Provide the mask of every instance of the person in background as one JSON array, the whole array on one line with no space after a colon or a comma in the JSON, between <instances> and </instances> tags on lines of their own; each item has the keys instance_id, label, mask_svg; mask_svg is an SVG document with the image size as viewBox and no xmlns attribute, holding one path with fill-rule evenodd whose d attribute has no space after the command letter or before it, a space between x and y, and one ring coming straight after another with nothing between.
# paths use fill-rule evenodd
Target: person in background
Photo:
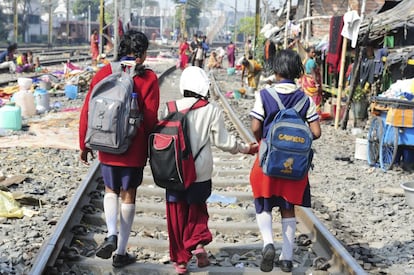
<instances>
[{"instance_id":1,"label":"person in background","mask_svg":"<svg viewBox=\"0 0 414 275\"><path fill-rule=\"evenodd\" d=\"M244 58L242 61L241 86L244 87L244 75L247 74L247 77L248 87L252 88L255 90L257 89L261 74L263 69L261 65L255 60L250 55L248 59Z\"/></svg>"},{"instance_id":2,"label":"person in background","mask_svg":"<svg viewBox=\"0 0 414 275\"><path fill-rule=\"evenodd\" d=\"M212 146L233 154L240 153L253 154L257 152L258 143L246 144L239 141L227 131L223 115L222 109L212 101L205 106L191 111L187 114L189 129L189 136L192 152L199 152L195 163L197 178L185 191L175 191L166 189L166 207L170 257L178 274L187 274L187 264L194 254L197 259L197 266L201 268L210 264L205 248L212 240L212 235L208 227L209 216L206 201L211 194L213 163ZM189 66L181 73L179 88L183 98L176 101L177 109L182 110L190 108L197 100L208 100L210 83L207 73L201 68L194 66Z\"/></svg>"},{"instance_id":3,"label":"person in background","mask_svg":"<svg viewBox=\"0 0 414 275\"><path fill-rule=\"evenodd\" d=\"M96 29L95 28L92 32L90 39L90 46L91 56L92 60L96 60L99 54L99 39L98 30Z\"/></svg>"},{"instance_id":4,"label":"person in background","mask_svg":"<svg viewBox=\"0 0 414 275\"><path fill-rule=\"evenodd\" d=\"M195 66L195 57L198 46L199 43L197 34L194 34L193 36L193 40L191 41L189 49L190 51L190 62L192 66Z\"/></svg>"},{"instance_id":5,"label":"person in background","mask_svg":"<svg viewBox=\"0 0 414 275\"><path fill-rule=\"evenodd\" d=\"M253 56L252 45L251 39L249 39L245 42L244 49L244 56L245 58L249 58L250 59L249 57Z\"/></svg>"},{"instance_id":6,"label":"person in background","mask_svg":"<svg viewBox=\"0 0 414 275\"><path fill-rule=\"evenodd\" d=\"M205 55L204 54L204 50L201 43L198 43L196 50L194 52L194 57L195 61L194 66L196 66L202 68L203 68L204 63L204 59Z\"/></svg>"},{"instance_id":7,"label":"person in background","mask_svg":"<svg viewBox=\"0 0 414 275\"><path fill-rule=\"evenodd\" d=\"M8 46L6 50L0 53L0 69L9 69L10 74L11 73L15 73L16 71L16 66L14 58L14 55L17 50L17 46L18 47L16 43L13 43Z\"/></svg>"},{"instance_id":8,"label":"person in background","mask_svg":"<svg viewBox=\"0 0 414 275\"><path fill-rule=\"evenodd\" d=\"M136 262L136 257L127 253L127 244L135 214L135 204L136 192L143 179L143 170L148 158L148 140L149 134L158 121L158 110L160 99L160 94L157 74L143 65L146 58L149 43L147 37L141 32L134 30L130 30L125 33L120 42L118 53L119 60L123 65L135 69L134 89L138 94L138 103L145 119L138 129L136 135L127 151L122 154L112 154L98 151L101 171L105 186L105 193L103 203L105 217L107 228L107 236L96 252L97 256L104 259L110 258L116 249L112 265L117 268ZM79 125L80 158L83 163L88 165L88 155L93 155L92 150L86 147L85 140L88 124L89 103L92 89L104 78L112 73L111 65L109 64L99 70L95 75L92 80L81 111ZM120 218L118 232L118 215Z\"/></svg>"},{"instance_id":9,"label":"person in background","mask_svg":"<svg viewBox=\"0 0 414 275\"><path fill-rule=\"evenodd\" d=\"M214 50L210 55L209 57L207 66L209 70L215 69L217 68L221 68L221 65L217 58L217 54Z\"/></svg>"},{"instance_id":10,"label":"person in background","mask_svg":"<svg viewBox=\"0 0 414 275\"><path fill-rule=\"evenodd\" d=\"M276 46L274 42L268 38L269 39L266 39L264 46L264 70L267 77L271 75L272 74L271 67L272 66L271 64L274 56L276 52Z\"/></svg>"},{"instance_id":11,"label":"person in background","mask_svg":"<svg viewBox=\"0 0 414 275\"><path fill-rule=\"evenodd\" d=\"M275 250L273 237L272 218L272 209L278 206L281 217L283 244L281 253L276 264L285 272L291 272L293 267L293 248L296 228L295 205L306 207L311 207L311 198L309 181L307 175L301 180L297 181L268 176L264 174L257 158L252 168L250 176L250 183L252 188L257 222L263 241L262 259L260 265L261 272L271 272L274 266ZM303 66L299 55L291 49L278 51L272 63L272 68L275 74L277 83L273 85L286 109L292 107L304 97L309 98L300 112L302 119L307 122L315 140L321 136L321 130L315 104L302 90L298 88L294 81L303 74ZM255 104L249 115L252 117L251 128L256 140L260 142L265 136L273 119L279 111L278 104L265 88L255 95Z\"/></svg>"},{"instance_id":12,"label":"person in background","mask_svg":"<svg viewBox=\"0 0 414 275\"><path fill-rule=\"evenodd\" d=\"M17 66L16 68L16 72L20 73L25 72L31 72L34 70L33 63L33 56L31 51L28 51L23 53L16 58L16 62Z\"/></svg>"},{"instance_id":13,"label":"person in background","mask_svg":"<svg viewBox=\"0 0 414 275\"><path fill-rule=\"evenodd\" d=\"M233 68L235 65L235 56L236 48L232 41L230 41L230 42L226 49L227 49L228 66L231 68Z\"/></svg>"},{"instance_id":14,"label":"person in background","mask_svg":"<svg viewBox=\"0 0 414 275\"><path fill-rule=\"evenodd\" d=\"M304 63L305 70L305 74L313 80L312 87L310 87L304 83L303 88L304 92L312 98L316 105L318 114L321 114L322 93L322 89L321 85L322 83L320 70L315 58L316 56L315 47L309 47L306 49L307 57Z\"/></svg>"},{"instance_id":15,"label":"person in background","mask_svg":"<svg viewBox=\"0 0 414 275\"><path fill-rule=\"evenodd\" d=\"M183 70L187 67L188 63L188 59L189 59L188 55L189 51L189 46L187 41L185 37L184 36L181 40L179 47L179 65L178 67Z\"/></svg>"},{"instance_id":16,"label":"person in background","mask_svg":"<svg viewBox=\"0 0 414 275\"><path fill-rule=\"evenodd\" d=\"M202 39L201 42L204 53L204 57L203 60L206 60L207 58L207 54L209 53L210 49L210 47L207 41L207 37L204 35L203 37L202 35Z\"/></svg>"}]
</instances>

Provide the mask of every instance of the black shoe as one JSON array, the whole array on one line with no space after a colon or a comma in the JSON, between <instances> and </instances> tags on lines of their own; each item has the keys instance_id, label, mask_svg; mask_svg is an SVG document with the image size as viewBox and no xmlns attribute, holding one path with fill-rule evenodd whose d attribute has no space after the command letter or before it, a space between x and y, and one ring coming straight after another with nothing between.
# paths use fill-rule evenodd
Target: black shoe
<instances>
[{"instance_id":1,"label":"black shoe","mask_svg":"<svg viewBox=\"0 0 414 275\"><path fill-rule=\"evenodd\" d=\"M276 265L283 271L286 272L291 272L293 267L293 265L292 261L288 260L278 260Z\"/></svg>"},{"instance_id":2,"label":"black shoe","mask_svg":"<svg viewBox=\"0 0 414 275\"><path fill-rule=\"evenodd\" d=\"M112 252L116 250L117 248L117 237L116 235L112 235L108 237L106 237L104 242L98 249L96 253L96 257L97 256L104 259L108 259L112 256Z\"/></svg>"},{"instance_id":3,"label":"black shoe","mask_svg":"<svg viewBox=\"0 0 414 275\"><path fill-rule=\"evenodd\" d=\"M115 254L113 257L113 261L112 265L117 268L123 267L125 266L136 262L136 257L127 253L124 255Z\"/></svg>"},{"instance_id":4,"label":"black shoe","mask_svg":"<svg viewBox=\"0 0 414 275\"><path fill-rule=\"evenodd\" d=\"M264 272L268 272L272 271L274 262L275 254L275 249L273 245L274 244L267 244L263 250L262 253L262 260L260 266L260 270Z\"/></svg>"}]
</instances>

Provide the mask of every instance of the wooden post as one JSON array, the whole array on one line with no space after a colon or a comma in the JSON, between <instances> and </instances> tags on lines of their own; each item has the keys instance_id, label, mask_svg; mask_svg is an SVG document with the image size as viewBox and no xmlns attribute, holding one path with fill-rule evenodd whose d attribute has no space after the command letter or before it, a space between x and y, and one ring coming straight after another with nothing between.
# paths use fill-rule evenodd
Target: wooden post
<instances>
[{"instance_id":1,"label":"wooden post","mask_svg":"<svg viewBox=\"0 0 414 275\"><path fill-rule=\"evenodd\" d=\"M343 87L344 73L345 60L347 47L348 39L344 37L343 38L342 48L341 55L340 65L339 80L337 94L336 108L335 121L335 129L338 129L341 107L341 100Z\"/></svg>"},{"instance_id":2,"label":"wooden post","mask_svg":"<svg viewBox=\"0 0 414 275\"><path fill-rule=\"evenodd\" d=\"M13 5L13 14L14 12L13 19L13 24L14 42L17 43L18 41L18 15L17 0L14 0ZM23 40L24 42L24 39Z\"/></svg>"},{"instance_id":3,"label":"wooden post","mask_svg":"<svg viewBox=\"0 0 414 275\"><path fill-rule=\"evenodd\" d=\"M356 54L352 71L352 77L350 83L350 89L348 99L346 105L344 116L341 123L341 129L345 130L347 127L348 120L349 116L349 112L351 107L351 103L353 102L353 97L357 84L359 81L359 74L360 66L362 62L362 53L366 46L368 42L369 34L371 29L372 23L372 17L369 22L368 29L363 39L361 45L359 45ZM355 120L354 123L355 125Z\"/></svg>"}]
</instances>

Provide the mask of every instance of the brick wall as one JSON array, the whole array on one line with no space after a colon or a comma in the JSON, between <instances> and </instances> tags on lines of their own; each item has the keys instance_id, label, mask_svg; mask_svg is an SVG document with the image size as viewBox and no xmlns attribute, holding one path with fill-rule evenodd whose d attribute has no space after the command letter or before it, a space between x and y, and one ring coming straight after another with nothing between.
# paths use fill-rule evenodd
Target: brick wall
<instances>
[{"instance_id":1,"label":"brick wall","mask_svg":"<svg viewBox=\"0 0 414 275\"><path fill-rule=\"evenodd\" d=\"M330 0L312 0L311 3L311 12L312 16L326 15L335 16L343 15L347 11L348 5L348 1ZM315 38L321 38L329 35L330 19L318 19L312 21L312 36ZM366 0L365 18L370 14L380 8L384 4L385 0ZM356 6L360 9L361 1L355 0L349 0L352 6Z\"/></svg>"}]
</instances>

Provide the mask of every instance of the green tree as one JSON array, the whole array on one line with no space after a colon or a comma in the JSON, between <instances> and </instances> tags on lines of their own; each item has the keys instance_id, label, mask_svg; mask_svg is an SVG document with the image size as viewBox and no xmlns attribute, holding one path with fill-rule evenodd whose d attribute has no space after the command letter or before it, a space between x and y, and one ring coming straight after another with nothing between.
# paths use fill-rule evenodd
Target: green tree
<instances>
[{"instance_id":1,"label":"green tree","mask_svg":"<svg viewBox=\"0 0 414 275\"><path fill-rule=\"evenodd\" d=\"M200 20L199 21L199 16L202 10L202 9L209 8L213 7L216 1L214 0L186 0L186 15L185 24L186 28L185 32L181 31L183 33L188 32L189 29L198 29ZM180 11L176 13L176 18L177 22L181 22L181 8ZM182 0L175 0L173 1L177 4L184 4Z\"/></svg>"},{"instance_id":2,"label":"green tree","mask_svg":"<svg viewBox=\"0 0 414 275\"><path fill-rule=\"evenodd\" d=\"M72 10L75 16L76 15L87 14L88 12L88 8L90 5L91 13L91 21L97 21L99 17L100 11L100 0L75 0Z\"/></svg>"},{"instance_id":3,"label":"green tree","mask_svg":"<svg viewBox=\"0 0 414 275\"><path fill-rule=\"evenodd\" d=\"M239 20L239 24L238 33L244 33L245 36L253 36L255 32L255 18L253 17L244 17Z\"/></svg>"}]
</instances>

